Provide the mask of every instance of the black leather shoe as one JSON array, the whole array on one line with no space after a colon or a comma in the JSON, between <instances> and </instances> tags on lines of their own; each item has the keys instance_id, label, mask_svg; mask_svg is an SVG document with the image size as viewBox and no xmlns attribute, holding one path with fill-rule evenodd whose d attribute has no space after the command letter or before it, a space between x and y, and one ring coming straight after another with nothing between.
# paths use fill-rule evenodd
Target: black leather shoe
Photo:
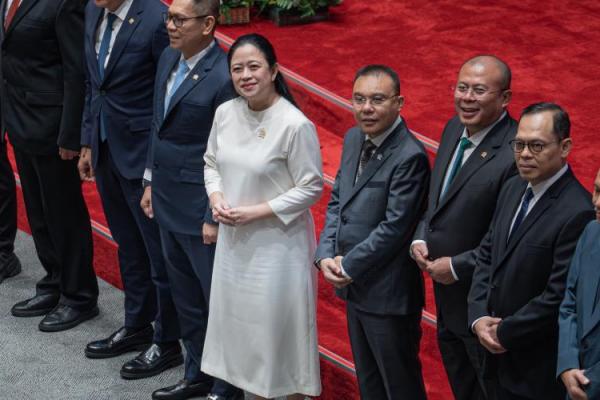
<instances>
[{"instance_id":1,"label":"black leather shoe","mask_svg":"<svg viewBox=\"0 0 600 400\"><path fill-rule=\"evenodd\" d=\"M87 320L91 319L99 314L99 310L97 306L91 308L83 311L77 310L72 307L67 305L59 304L49 313L42 320L39 324L39 330L45 332L55 332L67 330L72 328Z\"/></svg>"},{"instance_id":2,"label":"black leather shoe","mask_svg":"<svg viewBox=\"0 0 600 400\"><path fill-rule=\"evenodd\" d=\"M97 359L114 357L132 351L140 351L146 349L152 343L154 331L151 325L145 328L133 330L130 328L122 327L107 338L89 343L86 347L85 351L85 355L89 358Z\"/></svg>"},{"instance_id":3,"label":"black leather shoe","mask_svg":"<svg viewBox=\"0 0 600 400\"><path fill-rule=\"evenodd\" d=\"M7 278L13 277L17 275L21 272L21 264L17 256L13 253L9 253L11 254L5 256L0 253L0 283Z\"/></svg>"},{"instance_id":4,"label":"black leather shoe","mask_svg":"<svg viewBox=\"0 0 600 400\"><path fill-rule=\"evenodd\" d=\"M45 315L52 311L57 305L59 300L59 296L54 294L41 294L27 300L19 302L12 307L11 314L16 317L32 317Z\"/></svg>"},{"instance_id":5,"label":"black leather shoe","mask_svg":"<svg viewBox=\"0 0 600 400\"><path fill-rule=\"evenodd\" d=\"M139 379L153 376L159 374L165 370L183 364L183 357L179 343L177 341L175 344L165 345L153 344L135 358L129 361L122 366L120 373L121 377L125 379Z\"/></svg>"},{"instance_id":6,"label":"black leather shoe","mask_svg":"<svg viewBox=\"0 0 600 400\"><path fill-rule=\"evenodd\" d=\"M212 382L206 382L190 383L187 379L183 379L176 384L157 390L152 393L152 400L184 400L193 397L203 397L208 394L212 386Z\"/></svg>"}]
</instances>

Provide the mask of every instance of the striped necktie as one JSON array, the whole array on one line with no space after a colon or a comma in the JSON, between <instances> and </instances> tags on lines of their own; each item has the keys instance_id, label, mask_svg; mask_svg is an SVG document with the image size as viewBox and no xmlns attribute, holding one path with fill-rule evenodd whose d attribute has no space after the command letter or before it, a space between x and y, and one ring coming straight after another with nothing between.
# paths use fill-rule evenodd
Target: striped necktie
<instances>
[{"instance_id":1,"label":"striped necktie","mask_svg":"<svg viewBox=\"0 0 600 400\"><path fill-rule=\"evenodd\" d=\"M8 28L13 20L18 8L19 8L21 1L22 0L13 0L13 1L10 6L5 17L4 23L4 27L5 31L9 29Z\"/></svg>"}]
</instances>

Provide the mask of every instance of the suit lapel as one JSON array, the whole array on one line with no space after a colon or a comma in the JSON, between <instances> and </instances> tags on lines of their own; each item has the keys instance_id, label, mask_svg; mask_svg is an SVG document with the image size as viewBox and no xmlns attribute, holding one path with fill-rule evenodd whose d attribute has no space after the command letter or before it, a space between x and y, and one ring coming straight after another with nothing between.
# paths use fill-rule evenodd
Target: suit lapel
<instances>
[{"instance_id":1,"label":"suit lapel","mask_svg":"<svg viewBox=\"0 0 600 400\"><path fill-rule=\"evenodd\" d=\"M20 4L12 21L5 33L5 37L10 35L14 28L18 23L28 12L36 3L39 0L22 0L21 4ZM2 10L3 11L2 20L4 23L4 14L7 8L3 7ZM5 0L4 5L8 4ZM2 28L3 30L3 25Z\"/></svg>"},{"instance_id":2,"label":"suit lapel","mask_svg":"<svg viewBox=\"0 0 600 400\"><path fill-rule=\"evenodd\" d=\"M102 20L104 13L104 9L99 7L94 7L92 12L90 14L89 18L86 22L86 27L87 31L86 34L88 42L88 48L90 49L90 53L87 56L90 63L91 68L94 73L94 77L99 81L99 72L98 59L95 48L96 48L96 38L97 32Z\"/></svg>"},{"instance_id":3,"label":"suit lapel","mask_svg":"<svg viewBox=\"0 0 600 400\"><path fill-rule=\"evenodd\" d=\"M141 15L143 11L142 6L142 1L134 0L125 19L122 23L121 27L115 39L104 75L104 79L107 79L123 52L131 36L140 24L142 19Z\"/></svg>"},{"instance_id":4,"label":"suit lapel","mask_svg":"<svg viewBox=\"0 0 600 400\"><path fill-rule=\"evenodd\" d=\"M432 196L434 196L435 204L439 206L439 199L446 173L449 167L449 165L459 140L464 130L464 125L461 124L456 130L450 133L450 137L448 140L448 144L444 149L444 151L438 152L436 161L441 168L437 168L437 173L432 178L432 183L433 191Z\"/></svg>"},{"instance_id":5,"label":"suit lapel","mask_svg":"<svg viewBox=\"0 0 600 400\"><path fill-rule=\"evenodd\" d=\"M350 191L345 203L341 204L341 208L355 196L381 167L390 156L398 145L402 137L406 136L406 126L403 121L385 140L377 149L367 164L363 172ZM356 160L356 168L360 157L360 153L362 146L363 138L359 151L358 157L354 157ZM350 174L353 180L354 178L354 174ZM350 169L351 172L357 169Z\"/></svg>"},{"instance_id":6,"label":"suit lapel","mask_svg":"<svg viewBox=\"0 0 600 400\"><path fill-rule=\"evenodd\" d=\"M158 109L158 116L161 126L165 119L165 112L164 107L166 95L168 81L172 71L177 63L178 63L182 54L178 51L172 50L169 55L170 58L165 61L165 67L158 73L160 74L157 78L157 82L158 92L156 96Z\"/></svg>"},{"instance_id":7,"label":"suit lapel","mask_svg":"<svg viewBox=\"0 0 600 400\"><path fill-rule=\"evenodd\" d=\"M507 114L486 136L482 142L475 148L468 159L459 170L453 181L444 195L439 201L436 212L443 207L459 192L472 176L475 173L485 164L491 161L496 155L504 143L507 124L511 118ZM446 164L436 195L438 196L442 189L444 179L451 159L459 139L465 127L461 125L464 128L458 132L455 141L455 145L448 152Z\"/></svg>"},{"instance_id":8,"label":"suit lapel","mask_svg":"<svg viewBox=\"0 0 600 400\"><path fill-rule=\"evenodd\" d=\"M358 130L347 133L353 137L347 139L349 144L344 149L343 160L342 158L341 166L346 172L342 176L342 181L340 185L341 189L340 196L340 204L343 206L349 199L354 185L355 175L358 168L359 160L361 151L365 138L364 134Z\"/></svg>"},{"instance_id":9,"label":"suit lapel","mask_svg":"<svg viewBox=\"0 0 600 400\"><path fill-rule=\"evenodd\" d=\"M569 168L562 177L549 188L537 202L532 209L527 215L521 224L511 236L505 251L498 260L497 266L502 265L505 259L520 242L523 237L534 225L537 220L551 207L562 190L570 181L574 176ZM515 209L513 213L509 215L504 215L509 222L504 228L499 239L505 242L508 235L508 230L514 216ZM519 199L519 204L523 193L521 191Z\"/></svg>"},{"instance_id":10,"label":"suit lapel","mask_svg":"<svg viewBox=\"0 0 600 400\"><path fill-rule=\"evenodd\" d=\"M186 96L188 92L205 79L215 62L220 50L219 46L215 43L209 51L196 65L188 74L177 90L172 96L165 116L165 120L172 111L175 106Z\"/></svg>"}]
</instances>

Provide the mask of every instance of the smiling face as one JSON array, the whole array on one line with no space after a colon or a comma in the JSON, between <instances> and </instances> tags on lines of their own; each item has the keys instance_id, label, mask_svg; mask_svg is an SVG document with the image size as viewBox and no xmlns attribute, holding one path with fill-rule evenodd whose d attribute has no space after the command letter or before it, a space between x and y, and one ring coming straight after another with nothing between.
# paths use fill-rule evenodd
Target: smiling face
<instances>
[{"instance_id":1,"label":"smiling face","mask_svg":"<svg viewBox=\"0 0 600 400\"><path fill-rule=\"evenodd\" d=\"M355 81L353 92L353 99L354 115L360 129L366 134L371 137L375 137L383 133L394 124L402 107L404 102L404 98L398 94L393 80L387 75L382 73L361 76Z\"/></svg>"},{"instance_id":2,"label":"smiling face","mask_svg":"<svg viewBox=\"0 0 600 400\"><path fill-rule=\"evenodd\" d=\"M594 183L593 202L596 214L596 218L599 223L600 223L600 170L599 170Z\"/></svg>"},{"instance_id":3,"label":"smiling face","mask_svg":"<svg viewBox=\"0 0 600 400\"><path fill-rule=\"evenodd\" d=\"M543 144L543 148L539 153L535 153L530 150L528 146L524 147L523 151L514 153L520 176L532 184L535 185L551 177L559 171L565 163L571 148L571 139L568 138L560 140L558 136L553 132L553 111L544 111L542 112L524 115L520 120L515 140L527 143L539 143Z\"/></svg>"},{"instance_id":4,"label":"smiling face","mask_svg":"<svg viewBox=\"0 0 600 400\"><path fill-rule=\"evenodd\" d=\"M186 59L191 57L196 54L208 45L212 39L212 34L215 22L215 18L211 15L199 18L198 10L194 5L193 0L173 0L169 8L168 13L173 16L184 20L182 27L176 27L171 19L166 26L170 41L170 46L181 51Z\"/></svg>"},{"instance_id":5,"label":"smiling face","mask_svg":"<svg viewBox=\"0 0 600 400\"><path fill-rule=\"evenodd\" d=\"M251 108L255 110L263 109L273 103L278 96L276 90L274 82L276 78L278 71L277 65L271 67L264 55L258 48L251 44L245 44L236 48L231 57L231 65L230 70L233 83L236 90L239 94L247 100Z\"/></svg>"},{"instance_id":6,"label":"smiling face","mask_svg":"<svg viewBox=\"0 0 600 400\"><path fill-rule=\"evenodd\" d=\"M455 90L454 99L456 112L461 121L467 128L469 135L472 135L492 124L502 115L511 98L511 91L503 87L503 76L502 71L496 62L488 58L484 58L474 63L467 63L461 68L456 85L457 88L461 87L468 88L465 94ZM484 93L478 96L477 92Z\"/></svg>"}]
</instances>

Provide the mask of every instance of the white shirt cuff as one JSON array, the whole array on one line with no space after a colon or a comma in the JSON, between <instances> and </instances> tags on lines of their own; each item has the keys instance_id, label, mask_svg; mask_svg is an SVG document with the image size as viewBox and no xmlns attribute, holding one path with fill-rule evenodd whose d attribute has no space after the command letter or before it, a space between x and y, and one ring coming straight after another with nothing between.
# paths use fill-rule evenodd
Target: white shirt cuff
<instances>
[{"instance_id":1,"label":"white shirt cuff","mask_svg":"<svg viewBox=\"0 0 600 400\"><path fill-rule=\"evenodd\" d=\"M479 322L482 319L488 316L483 316L478 318L472 323L471 327L471 331L474 333L476 333L474 329L474 327L478 321Z\"/></svg>"},{"instance_id":2,"label":"white shirt cuff","mask_svg":"<svg viewBox=\"0 0 600 400\"><path fill-rule=\"evenodd\" d=\"M152 180L152 170L148 168L147 168L144 170L143 179L151 182Z\"/></svg>"},{"instance_id":3,"label":"white shirt cuff","mask_svg":"<svg viewBox=\"0 0 600 400\"><path fill-rule=\"evenodd\" d=\"M449 262L452 275L455 280L458 281L459 279L454 269L452 261L452 259L451 257Z\"/></svg>"},{"instance_id":4,"label":"white shirt cuff","mask_svg":"<svg viewBox=\"0 0 600 400\"><path fill-rule=\"evenodd\" d=\"M409 253L410 257L414 260L415 258L412 249L415 244L425 244L427 243L423 240L414 240L411 244L409 249Z\"/></svg>"},{"instance_id":5,"label":"white shirt cuff","mask_svg":"<svg viewBox=\"0 0 600 400\"><path fill-rule=\"evenodd\" d=\"M352 280L352 278L348 275L343 267L342 262L341 260L340 262L340 267L342 275L346 278Z\"/></svg>"}]
</instances>

